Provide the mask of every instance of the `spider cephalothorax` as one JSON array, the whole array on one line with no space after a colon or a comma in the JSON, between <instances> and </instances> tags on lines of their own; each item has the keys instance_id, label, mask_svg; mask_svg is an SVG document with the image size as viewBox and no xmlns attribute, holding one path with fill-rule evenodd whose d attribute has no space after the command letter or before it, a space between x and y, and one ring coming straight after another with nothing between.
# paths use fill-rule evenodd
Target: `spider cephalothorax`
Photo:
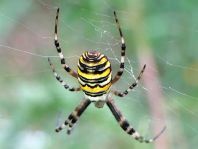
<instances>
[{"instance_id":1,"label":"spider cephalothorax","mask_svg":"<svg viewBox=\"0 0 198 149\"><path fill-rule=\"evenodd\" d=\"M80 56L78 64L78 72L74 71L66 64L59 42L58 43L57 28L59 9L57 9L57 13L55 23L55 46L61 60L62 67L72 76L77 79L80 84L78 88L71 87L66 83L63 80L57 73L54 67L49 58L48 59L49 63L56 78L64 87L66 89L73 92L82 90L85 94L85 98L75 109L68 117L68 119L60 126L55 129L57 133L68 126L67 133L70 134L73 127L81 115L86 109L90 104L92 102L94 102L96 107L102 108L105 103L109 108L122 129L128 134L138 141L148 143L152 142L158 138L164 131L166 127L163 128L154 138L150 139L146 139L139 134L129 123L119 110L114 103L112 98L109 96L109 92L117 96L122 97L126 96L133 88L137 86L137 84L141 77L145 69L146 65L144 65L140 73L135 82L130 85L124 92L120 92L115 90L111 90L110 87L119 80L122 75L124 70L125 54L125 50L126 48L125 43L121 29L115 11L114 14L115 20L118 28L121 39L121 51L120 68L116 75L112 77L111 65L107 57L97 51L93 51L85 52Z\"/></svg>"}]
</instances>

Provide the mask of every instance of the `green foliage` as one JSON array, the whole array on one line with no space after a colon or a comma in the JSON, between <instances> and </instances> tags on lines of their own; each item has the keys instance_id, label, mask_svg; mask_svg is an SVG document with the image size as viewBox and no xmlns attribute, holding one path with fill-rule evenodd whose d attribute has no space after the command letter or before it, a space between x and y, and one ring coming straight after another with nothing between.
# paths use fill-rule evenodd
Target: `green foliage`
<instances>
[{"instance_id":1,"label":"green foliage","mask_svg":"<svg viewBox=\"0 0 198 149\"><path fill-rule=\"evenodd\" d=\"M154 144L141 144L132 139L122 131L107 107L100 109L96 109L93 105L86 111L73 131L71 136L67 136L65 132L57 134L54 131L57 121L63 121L67 115L71 112L83 97L82 93L73 93L66 91L53 77L45 56L58 56L53 45L53 36L55 13L55 7L60 7L61 9L59 24L59 37L66 57L70 57L75 55L79 56L85 49L100 49L104 51L109 57L113 57L111 52L102 49L109 49L109 45L103 45L108 39L109 43L118 43L119 37L115 27L112 12L116 9L120 20L127 43L127 54L134 68L134 75L139 71L136 69L138 61L136 57L136 52L137 42L133 32L137 29L130 24L131 20L136 14L136 10L130 10L141 4L135 0L114 1L108 0L96 1L88 0L49 1L45 0L29 1L6 1L0 0L0 73L0 148L5 149L42 148L55 149L53 148L83 149L112 148L116 149L139 148L144 149L154 148ZM198 19L197 1L193 0L159 1L154 0L142 1L143 5L142 11L143 15L142 19L143 25L157 65L161 86L165 99L165 107L167 115L168 134L170 143L170 148L196 148L198 128L197 127L197 117L198 83L197 79L198 65L197 57L198 53L198 46L197 42L198 36ZM138 131L147 136L153 136L151 130L153 123L160 123L160 118L151 119L149 107L147 102L146 91L139 86L135 91L129 94L126 100L121 101L115 96L116 103L124 114ZM75 86L79 85L76 81L62 70L58 58L52 58L58 70L69 84ZM122 81L118 82L117 88L122 89L128 85L130 75L125 73ZM76 68L77 57L67 59L72 68ZM118 58L120 54L120 46L112 47L115 51ZM117 70L119 64L113 62L113 70ZM105 35L105 31L110 32ZM45 55L44 57L37 55Z\"/></svg>"}]
</instances>

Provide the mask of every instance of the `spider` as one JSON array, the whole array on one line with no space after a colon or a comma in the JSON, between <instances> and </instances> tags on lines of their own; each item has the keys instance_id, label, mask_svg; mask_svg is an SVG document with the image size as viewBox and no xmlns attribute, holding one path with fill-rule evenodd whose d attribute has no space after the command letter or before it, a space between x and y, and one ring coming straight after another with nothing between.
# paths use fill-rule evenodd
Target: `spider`
<instances>
[{"instance_id":1,"label":"spider","mask_svg":"<svg viewBox=\"0 0 198 149\"><path fill-rule=\"evenodd\" d=\"M56 132L60 132L62 130L67 127L67 134L70 134L73 127L79 119L83 113L91 103L94 103L97 108L102 108L106 104L109 108L112 113L122 129L136 140L140 142L150 143L157 139L165 130L167 128L165 127L154 137L150 139L146 139L137 132L129 123L116 106L110 94L111 93L117 96L122 97L126 96L133 88L137 86L138 82L141 78L146 66L145 64L137 77L136 81L129 86L128 89L123 92L116 91L110 89L112 85L116 83L119 80L123 73L124 69L125 55L125 51L126 47L122 31L115 11L114 12L115 21L117 25L119 32L121 40L121 55L120 66L119 70L115 76L116 77L112 77L111 63L106 56L94 50L84 52L80 57L78 63L78 68L77 72L71 69L66 63L58 40L57 29L58 20L59 12L59 7L56 13L55 26L55 30L54 43L60 58L62 66L65 70L67 72L72 76L77 79L80 85L76 89L75 87L71 87L65 82L63 80L60 76L56 71L50 59L48 57L48 61L55 77L60 84L70 91L75 92L83 90L85 97L81 102L75 109L68 117L63 124L55 129Z\"/></svg>"}]
</instances>

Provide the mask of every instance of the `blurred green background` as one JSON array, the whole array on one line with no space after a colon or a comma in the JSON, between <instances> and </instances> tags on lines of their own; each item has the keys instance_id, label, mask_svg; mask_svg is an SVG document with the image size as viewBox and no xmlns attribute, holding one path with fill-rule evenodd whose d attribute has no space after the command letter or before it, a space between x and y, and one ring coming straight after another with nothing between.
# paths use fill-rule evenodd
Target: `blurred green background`
<instances>
[{"instance_id":1,"label":"blurred green background","mask_svg":"<svg viewBox=\"0 0 198 149\"><path fill-rule=\"evenodd\" d=\"M122 0L96 0L61 0L57 1L47 0L20 0L12 1L0 0L0 124L0 149L52 149L56 148L77 149L109 148L120 149L136 148L145 149L173 149L177 148L184 149L197 149L198 131L198 52L198 8L198 1L194 0ZM96 49L107 55L111 59L114 75L119 68L120 46L120 40L113 16L113 10L116 10L125 38L127 46L127 55L126 70L122 79L112 88L120 90L124 90L134 79L133 75L137 75L143 64L147 63L147 68L140 84L136 89L123 99L117 97L113 97L117 105L129 121L141 134L150 138L166 124L168 130L153 144L141 144L123 132L106 106L102 109L98 109L91 105L82 116L75 128L69 137L64 131L58 134L54 132L54 128L65 120L84 96L82 92L74 93L67 91L56 81L47 62L47 56L51 58L61 76L72 86L77 86L78 82L62 70L53 41L56 7L60 7L59 28L59 37L67 62L72 68L76 69L78 58L84 50Z\"/></svg>"}]
</instances>

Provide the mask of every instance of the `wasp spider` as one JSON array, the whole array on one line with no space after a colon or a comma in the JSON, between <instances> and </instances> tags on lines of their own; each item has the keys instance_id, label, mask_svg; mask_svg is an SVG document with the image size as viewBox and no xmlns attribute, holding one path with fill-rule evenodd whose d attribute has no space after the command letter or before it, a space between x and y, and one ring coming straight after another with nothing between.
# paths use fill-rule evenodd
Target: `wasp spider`
<instances>
[{"instance_id":1,"label":"wasp spider","mask_svg":"<svg viewBox=\"0 0 198 149\"><path fill-rule=\"evenodd\" d=\"M117 96L122 97L126 96L133 88L137 86L137 84L141 77L147 65L144 65L140 73L135 82L131 84L128 89L123 92L116 91L114 90L110 90L110 87L119 80L122 75L124 70L125 54L125 50L126 48L124 39L115 11L114 14L115 20L118 28L121 39L121 57L120 68L115 77L112 77L111 63L106 56L102 54L97 51L88 51L83 53L80 57L78 63L78 68L77 72L71 69L66 63L58 40L57 29L58 20L59 12L58 8L55 21L55 36L54 43L60 58L62 66L65 70L67 72L72 76L78 80L80 86L76 88L70 86L66 83L63 80L57 73L52 63L48 57L48 61L52 69L53 73L56 78L66 90L67 89L72 92L77 91L83 91L85 95L84 99L75 109L68 117L66 121L59 127L56 128L55 131L58 132L67 127L67 132L69 135L73 127L82 114L90 104L92 101L97 108L102 108L104 105L106 103L112 113L122 129L128 134L138 141L140 142L144 142L148 143L152 142L158 138L164 131L165 127L154 137L151 139L146 139L137 132L129 123L119 110L114 103L112 98L109 95L110 92Z\"/></svg>"}]
</instances>

